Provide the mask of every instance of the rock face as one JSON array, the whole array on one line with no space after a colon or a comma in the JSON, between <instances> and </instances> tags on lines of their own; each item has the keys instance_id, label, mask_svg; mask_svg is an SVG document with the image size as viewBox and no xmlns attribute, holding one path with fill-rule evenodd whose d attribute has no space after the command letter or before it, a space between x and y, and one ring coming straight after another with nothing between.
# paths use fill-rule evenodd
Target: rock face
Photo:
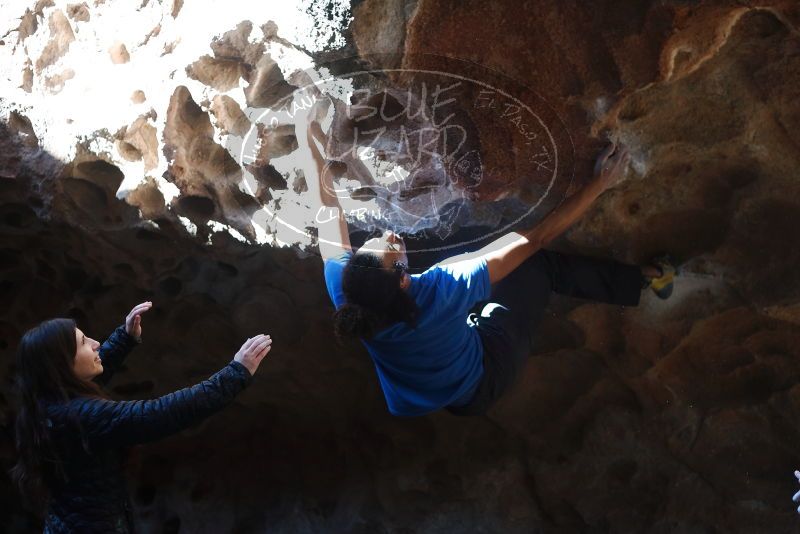
<instances>
[{"instance_id":1,"label":"rock face","mask_svg":"<svg viewBox=\"0 0 800 534\"><path fill-rule=\"evenodd\" d=\"M73 315L95 338L113 329L133 303L150 298L157 305L144 320L145 342L111 384L111 395L123 399L157 396L197 381L224 365L246 337L266 329L276 346L251 389L222 415L176 437L133 451L128 478L142 531L231 532L414 532L789 532L796 526L793 471L800 463L800 241L794 228L800 224L800 7L794 1L632 2L471 2L366 0L353 4L349 34L360 59L326 63L340 37L341 4L297 10L290 15L233 2L216 20L198 3L34 3L3 34L0 56L15 77L0 98L0 356L6 378L13 374L13 352L22 331L48 316ZM666 251L685 264L674 295L664 303L647 294L638 308L621 309L556 296L519 383L486 417L464 420L442 413L412 420L390 418L364 348L332 343L330 312L318 258L279 245L313 251L313 240L301 231L309 219L303 174L296 171L292 104L316 99L340 183L350 191L347 208L375 207L380 215L350 221L364 230L378 220L425 231L426 239L449 245L476 223L496 229L528 213L521 225L536 220L587 179L597 150L611 138L630 147L635 157L626 181L604 195L556 247L639 263ZM37 531L7 482L0 484L0 522L11 532ZM3 466L12 460L10 381L0 387ZM443 150L443 132L466 132L458 149ZM295 87L317 87L292 101ZM86 93L99 79L106 83L102 92Z\"/></svg>"}]
</instances>

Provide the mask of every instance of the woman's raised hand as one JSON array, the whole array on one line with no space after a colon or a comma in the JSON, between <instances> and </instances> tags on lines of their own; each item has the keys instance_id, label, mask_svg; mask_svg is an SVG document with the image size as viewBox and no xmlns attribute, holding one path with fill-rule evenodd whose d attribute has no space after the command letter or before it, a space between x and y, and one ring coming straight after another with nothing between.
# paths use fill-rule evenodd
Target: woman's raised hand
<instances>
[{"instance_id":1,"label":"woman's raised hand","mask_svg":"<svg viewBox=\"0 0 800 534\"><path fill-rule=\"evenodd\" d=\"M125 322L126 332L130 335L137 339L141 338L142 331L141 324L141 315L147 311L152 307L152 302L148 301L137 305L132 309L126 317Z\"/></svg>"},{"instance_id":2,"label":"woman's raised hand","mask_svg":"<svg viewBox=\"0 0 800 534\"><path fill-rule=\"evenodd\" d=\"M271 349L271 340L270 336L261 334L251 338L246 341L235 355L234 360L243 365L247 368L251 375L254 375L262 360Z\"/></svg>"}]
</instances>

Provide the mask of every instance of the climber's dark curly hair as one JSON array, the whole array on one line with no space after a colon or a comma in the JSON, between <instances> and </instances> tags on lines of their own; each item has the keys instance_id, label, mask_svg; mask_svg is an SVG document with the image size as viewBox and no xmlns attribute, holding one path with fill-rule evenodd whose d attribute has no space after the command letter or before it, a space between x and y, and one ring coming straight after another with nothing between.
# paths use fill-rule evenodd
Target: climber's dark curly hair
<instances>
[{"instance_id":1,"label":"climber's dark curly hair","mask_svg":"<svg viewBox=\"0 0 800 534\"><path fill-rule=\"evenodd\" d=\"M370 339L379 331L397 322L405 322L412 327L416 326L417 308L415 301L400 285L405 269L401 264L397 264L394 270L386 269L379 257L371 252L360 252L353 255L344 268L342 286L346 301L334 314L334 332L339 340L355 337Z\"/></svg>"}]
</instances>

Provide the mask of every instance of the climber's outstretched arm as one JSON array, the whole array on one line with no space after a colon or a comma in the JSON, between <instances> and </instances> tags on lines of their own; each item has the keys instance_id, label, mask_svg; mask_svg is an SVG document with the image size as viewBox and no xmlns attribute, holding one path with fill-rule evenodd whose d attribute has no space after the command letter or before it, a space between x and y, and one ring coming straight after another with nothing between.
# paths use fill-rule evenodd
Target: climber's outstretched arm
<instances>
[{"instance_id":1,"label":"climber's outstretched arm","mask_svg":"<svg viewBox=\"0 0 800 534\"><path fill-rule=\"evenodd\" d=\"M604 191L619 181L629 161L629 152L625 149L617 149L612 145L603 152L598 159L594 178L579 191L568 198L559 206L546 216L537 226L522 232L512 232L494 241L485 247L473 253L448 259L445 263L456 261L470 257L483 257L487 263L490 281L493 284L501 280L536 252L547 245L565 231L586 212L596 198Z\"/></svg>"},{"instance_id":2,"label":"climber's outstretched arm","mask_svg":"<svg viewBox=\"0 0 800 534\"><path fill-rule=\"evenodd\" d=\"M317 228L319 249L323 260L341 255L352 250L346 221L337 196L333 187L331 172L322 155L312 133L313 129L319 129L318 135L323 135L318 123L307 120L307 116L296 122L296 135L298 143L300 159L309 193L315 204L315 223Z\"/></svg>"}]
</instances>

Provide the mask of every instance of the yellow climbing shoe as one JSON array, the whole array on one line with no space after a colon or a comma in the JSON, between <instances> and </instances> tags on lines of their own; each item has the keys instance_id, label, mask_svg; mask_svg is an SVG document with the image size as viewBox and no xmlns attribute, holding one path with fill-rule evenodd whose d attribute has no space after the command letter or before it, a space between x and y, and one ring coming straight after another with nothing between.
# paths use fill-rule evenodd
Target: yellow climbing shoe
<instances>
[{"instance_id":1,"label":"yellow climbing shoe","mask_svg":"<svg viewBox=\"0 0 800 534\"><path fill-rule=\"evenodd\" d=\"M652 260L652 265L660 269L661 277L650 279L649 286L659 299L666 299L670 297L674 288L674 281L677 271L669 257L665 256Z\"/></svg>"}]
</instances>

